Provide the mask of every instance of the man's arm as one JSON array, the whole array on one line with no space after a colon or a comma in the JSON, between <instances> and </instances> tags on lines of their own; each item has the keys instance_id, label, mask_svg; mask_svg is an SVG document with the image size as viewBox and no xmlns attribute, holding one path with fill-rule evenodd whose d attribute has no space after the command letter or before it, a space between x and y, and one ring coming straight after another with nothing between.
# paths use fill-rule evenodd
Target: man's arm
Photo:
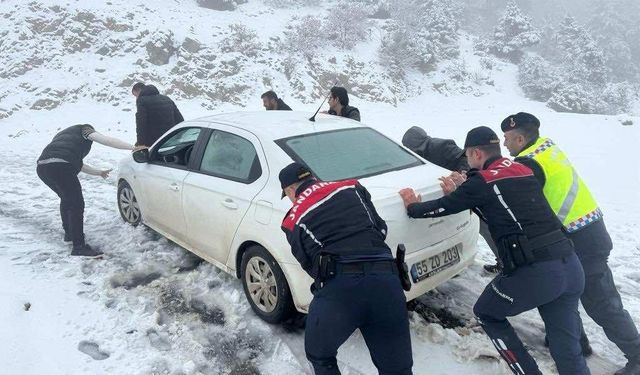
<instances>
[{"instance_id":1,"label":"man's arm","mask_svg":"<svg viewBox=\"0 0 640 375\"><path fill-rule=\"evenodd\" d=\"M524 165L531 169L533 171L534 175L539 182L542 187L544 187L546 180L545 176L544 171L538 162L532 158L524 157L518 157L513 160Z\"/></svg>"},{"instance_id":2,"label":"man's arm","mask_svg":"<svg viewBox=\"0 0 640 375\"><path fill-rule=\"evenodd\" d=\"M81 171L84 173L97 176L100 176L105 179L109 176L109 174L112 170L113 169L104 170L100 170L96 168L86 164L82 164Z\"/></svg>"},{"instance_id":3,"label":"man's arm","mask_svg":"<svg viewBox=\"0 0 640 375\"><path fill-rule=\"evenodd\" d=\"M313 277L312 272L312 259L308 257L308 256L305 250L303 239L301 238L302 234L300 228L296 225L291 231L286 228L282 227L282 228L291 247L291 251L293 255L298 261L303 269L310 275Z\"/></svg>"},{"instance_id":4,"label":"man's arm","mask_svg":"<svg viewBox=\"0 0 640 375\"><path fill-rule=\"evenodd\" d=\"M450 215L454 214L483 205L486 199L486 184L480 175L474 174L467 179L464 183L448 195L438 199L425 202L416 202L411 199L405 198L404 189L401 193L407 209L407 213L410 217L414 218L437 217Z\"/></svg>"},{"instance_id":5,"label":"man's arm","mask_svg":"<svg viewBox=\"0 0 640 375\"><path fill-rule=\"evenodd\" d=\"M386 223L379 215L373 203L372 203L370 194L366 188L358 183L356 186L356 190L363 201L364 204L370 214L375 226L382 234L384 239L386 239L387 231L388 229Z\"/></svg>"},{"instance_id":6,"label":"man's arm","mask_svg":"<svg viewBox=\"0 0 640 375\"><path fill-rule=\"evenodd\" d=\"M87 139L101 144L110 147L126 150L133 150L134 146L128 143L123 141L116 138L110 137L94 131L86 137Z\"/></svg>"},{"instance_id":7,"label":"man's arm","mask_svg":"<svg viewBox=\"0 0 640 375\"><path fill-rule=\"evenodd\" d=\"M184 119L181 113L174 102L173 104L175 115L176 124L178 124L184 121Z\"/></svg>"},{"instance_id":8,"label":"man's arm","mask_svg":"<svg viewBox=\"0 0 640 375\"><path fill-rule=\"evenodd\" d=\"M148 128L148 112L146 106L141 102L140 97L136 102L137 106L136 119L136 127L137 139L136 146L142 145L151 146L145 144L147 137L146 133Z\"/></svg>"}]
</instances>

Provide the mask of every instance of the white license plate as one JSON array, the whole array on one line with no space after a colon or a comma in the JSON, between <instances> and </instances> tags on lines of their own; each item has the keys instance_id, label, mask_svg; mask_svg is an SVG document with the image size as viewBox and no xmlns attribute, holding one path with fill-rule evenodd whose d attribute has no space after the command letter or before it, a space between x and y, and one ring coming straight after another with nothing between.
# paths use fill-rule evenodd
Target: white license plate
<instances>
[{"instance_id":1,"label":"white license plate","mask_svg":"<svg viewBox=\"0 0 640 375\"><path fill-rule=\"evenodd\" d=\"M417 283L438 273L451 267L460 262L460 256L462 249L462 244L460 243L451 248L444 251L438 254L418 262L414 263L411 267L410 273L414 283Z\"/></svg>"}]
</instances>

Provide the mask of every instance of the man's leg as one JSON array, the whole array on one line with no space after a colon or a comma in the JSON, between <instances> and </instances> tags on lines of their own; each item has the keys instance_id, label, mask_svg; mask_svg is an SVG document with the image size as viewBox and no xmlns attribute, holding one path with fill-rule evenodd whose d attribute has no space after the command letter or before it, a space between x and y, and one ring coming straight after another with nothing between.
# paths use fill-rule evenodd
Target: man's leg
<instances>
[{"instance_id":1,"label":"man's leg","mask_svg":"<svg viewBox=\"0 0 640 375\"><path fill-rule=\"evenodd\" d=\"M549 343L550 352L556 364L559 374L576 375L586 375L590 374L585 361L580 343L582 324L578 310L579 299L584 286L584 276L581 264L575 255L566 258L565 292L555 300L539 307L540 314L545 324L545 328Z\"/></svg>"},{"instance_id":2,"label":"man's leg","mask_svg":"<svg viewBox=\"0 0 640 375\"><path fill-rule=\"evenodd\" d=\"M77 174L74 173L71 166L64 165L58 168L54 177L60 193L61 201L61 211L66 211L67 226L74 248L83 246L85 242L83 226L83 217L85 205L83 197L82 190Z\"/></svg>"},{"instance_id":3,"label":"man's leg","mask_svg":"<svg viewBox=\"0 0 640 375\"><path fill-rule=\"evenodd\" d=\"M367 298L365 302L368 307L361 318L366 323L359 327L369 350L374 364L378 370L380 375L411 375L413 362L408 317L406 306L406 299L399 282L397 275L391 274L381 275L375 274L366 276L367 282L362 284L366 290Z\"/></svg>"},{"instance_id":4,"label":"man's leg","mask_svg":"<svg viewBox=\"0 0 640 375\"><path fill-rule=\"evenodd\" d=\"M585 288L581 300L584 308L587 313L598 325L602 327L609 340L616 344L629 360L640 360L640 337L633 321L629 314L624 308L619 294L615 285L611 271L607 265L605 272L586 276Z\"/></svg>"},{"instance_id":5,"label":"man's leg","mask_svg":"<svg viewBox=\"0 0 640 375\"><path fill-rule=\"evenodd\" d=\"M508 277L498 275L485 289L474 306L473 310L476 317L487 335L502 357L506 361L513 373L518 375L541 374L535 361L527 351L511 325L505 317L513 316L536 307L526 300L524 290L518 291L518 285L508 285L512 284L524 284L514 276Z\"/></svg>"},{"instance_id":6,"label":"man's leg","mask_svg":"<svg viewBox=\"0 0 640 375\"><path fill-rule=\"evenodd\" d=\"M63 201L59 186L57 184L57 177L56 179L58 169L56 165L57 163L38 165L37 170L37 174L40 179L61 199L60 204L60 214L62 225L65 235L65 241L71 239L68 221L67 209Z\"/></svg>"},{"instance_id":7,"label":"man's leg","mask_svg":"<svg viewBox=\"0 0 640 375\"><path fill-rule=\"evenodd\" d=\"M307 358L312 364L316 375L340 375L336 357L338 348L343 344L356 329L357 323L354 318L354 310L358 304L344 298L342 277L338 277L330 281L321 289L316 292L310 306L305 328L305 350Z\"/></svg>"}]
</instances>

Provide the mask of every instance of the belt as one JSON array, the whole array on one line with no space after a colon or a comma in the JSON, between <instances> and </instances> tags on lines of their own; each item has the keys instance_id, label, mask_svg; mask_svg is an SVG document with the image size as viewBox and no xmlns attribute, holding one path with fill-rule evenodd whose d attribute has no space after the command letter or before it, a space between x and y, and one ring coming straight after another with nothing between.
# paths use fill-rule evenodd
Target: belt
<instances>
[{"instance_id":1,"label":"belt","mask_svg":"<svg viewBox=\"0 0 640 375\"><path fill-rule=\"evenodd\" d=\"M381 261L372 261L352 263L336 263L336 274L397 274L398 272L397 268L395 264L392 260L385 260Z\"/></svg>"}]
</instances>

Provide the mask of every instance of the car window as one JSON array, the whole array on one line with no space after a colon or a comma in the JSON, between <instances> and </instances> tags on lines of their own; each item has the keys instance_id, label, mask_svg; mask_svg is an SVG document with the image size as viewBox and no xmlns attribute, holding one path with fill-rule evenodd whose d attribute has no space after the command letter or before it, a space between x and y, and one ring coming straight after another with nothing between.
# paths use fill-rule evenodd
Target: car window
<instances>
[{"instance_id":1,"label":"car window","mask_svg":"<svg viewBox=\"0 0 640 375\"><path fill-rule=\"evenodd\" d=\"M363 127L308 134L277 140L276 143L295 160L306 164L317 178L326 181L332 181L371 176L424 164L424 163L399 145L380 133L370 128Z\"/></svg>"},{"instance_id":2,"label":"car window","mask_svg":"<svg viewBox=\"0 0 640 375\"><path fill-rule=\"evenodd\" d=\"M181 129L169 136L165 141L161 141L152 153L151 160L153 162L182 168L186 168L190 159L195 143L201 131L201 128L194 127Z\"/></svg>"},{"instance_id":3,"label":"car window","mask_svg":"<svg viewBox=\"0 0 640 375\"><path fill-rule=\"evenodd\" d=\"M258 157L255 149L253 145L249 140L233 134L216 130L211 135L207 143L201 163L200 170L208 174L241 182L249 183L255 181L261 174L261 169Z\"/></svg>"}]
</instances>

